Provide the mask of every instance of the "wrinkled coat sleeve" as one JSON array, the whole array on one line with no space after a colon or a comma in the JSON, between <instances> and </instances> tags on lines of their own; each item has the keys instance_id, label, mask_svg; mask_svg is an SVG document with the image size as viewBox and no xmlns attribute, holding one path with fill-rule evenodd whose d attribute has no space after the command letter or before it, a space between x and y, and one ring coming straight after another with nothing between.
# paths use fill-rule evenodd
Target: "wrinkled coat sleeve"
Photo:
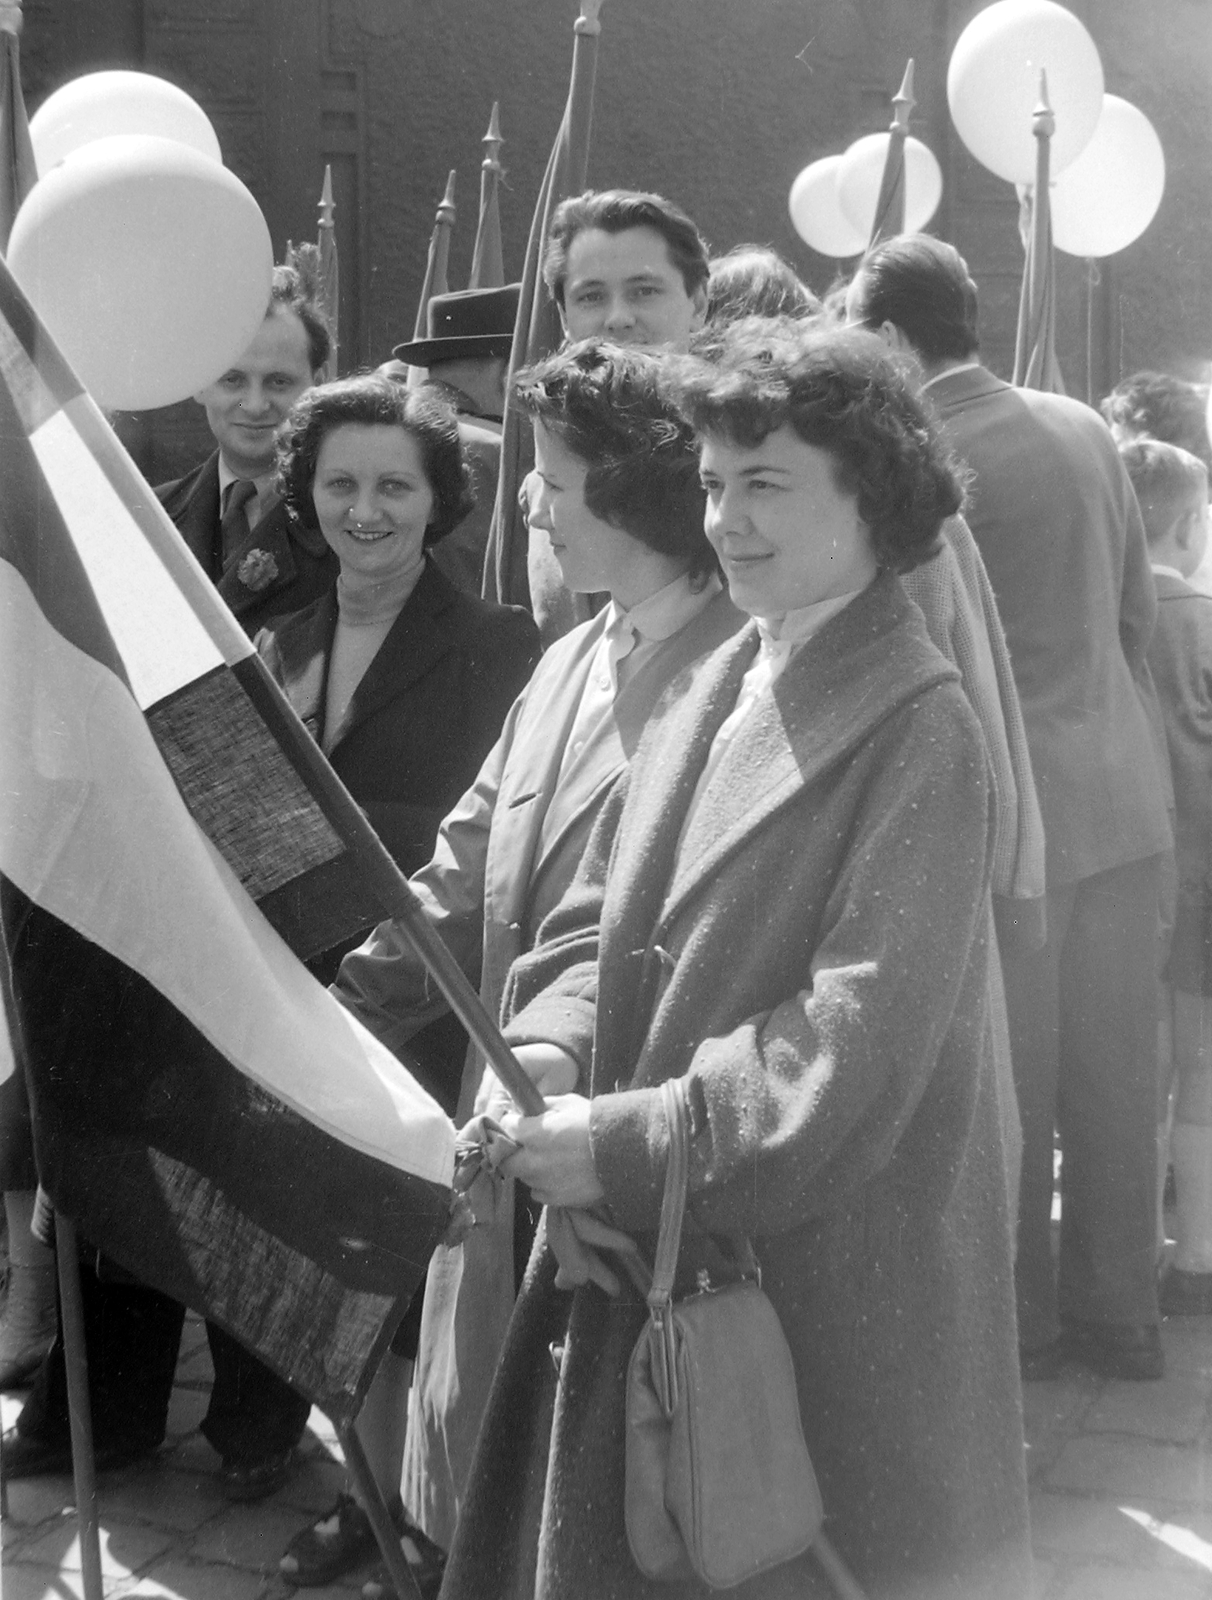
<instances>
[{"instance_id":1,"label":"wrinkled coat sleeve","mask_svg":"<svg viewBox=\"0 0 1212 1600\"><path fill-rule=\"evenodd\" d=\"M778 1004L697 1045L686 1078L694 1120L691 1174L694 1215L704 1227L771 1234L811 1221L887 1165L946 1049L962 986L984 995L989 849L987 768L979 726L957 696L932 697L881 730L871 757L871 776L828 900L815 949L804 949L802 984ZM606 836L600 825L595 854L570 897L549 920L534 971L546 960L555 982L512 1021L513 1037L548 1038L584 1061L597 994L590 923L601 901ZM596 1097L590 1119L594 1163L616 1221L625 1228L651 1228L659 1213L667 1147L658 1089L640 1088ZM771 900L771 920L794 940L796 911ZM810 831L816 807L811 788L800 793L804 830ZM985 1019L980 1015L964 1023L979 1033L966 1058L974 1064ZM529 974L518 971L514 993L522 1001ZM756 868L777 882L769 860ZM759 861L763 842L758 835L751 844ZM970 1071L959 1100L972 1094Z\"/></svg>"}]
</instances>

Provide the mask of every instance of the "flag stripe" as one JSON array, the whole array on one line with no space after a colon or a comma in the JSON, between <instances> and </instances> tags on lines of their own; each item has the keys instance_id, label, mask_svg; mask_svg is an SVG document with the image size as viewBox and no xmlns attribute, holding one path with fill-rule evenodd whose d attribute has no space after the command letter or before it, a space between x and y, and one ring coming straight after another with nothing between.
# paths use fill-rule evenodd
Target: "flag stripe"
<instances>
[{"instance_id":1,"label":"flag stripe","mask_svg":"<svg viewBox=\"0 0 1212 1600\"><path fill-rule=\"evenodd\" d=\"M24 362L12 363L13 346L7 339L0 347L0 372L19 400L30 387L30 374L37 373L39 402L48 411L65 405L84 392L83 386L63 357L9 272L0 272L0 326L7 325L5 330L27 358ZM44 418L37 416L33 426Z\"/></svg>"},{"instance_id":2,"label":"flag stripe","mask_svg":"<svg viewBox=\"0 0 1212 1600\"><path fill-rule=\"evenodd\" d=\"M323 1404L350 1385L397 1300L401 1311L422 1277L429 1251L447 1224L445 1188L400 1172L328 1137L240 1074L144 980L6 883L2 889L4 922L12 943L22 1030L31 1059L50 1065L33 1076L35 1129L41 1178L87 1239L103 1241L106 1253L172 1295L222 1321L233 1333L271 1356L281 1373ZM64 1007L61 996L70 985L74 1004Z\"/></svg>"},{"instance_id":3,"label":"flag stripe","mask_svg":"<svg viewBox=\"0 0 1212 1600\"><path fill-rule=\"evenodd\" d=\"M379 1159L447 1184L453 1172L453 1128L438 1106L398 1068L397 1061L315 982L260 915L220 856L193 823L130 693L111 673L52 629L16 569L0 561L0 616L8 648L8 678L0 705L0 771L25 774L24 786L0 785L0 870L29 897L151 982L227 1058L317 1126Z\"/></svg>"}]
</instances>

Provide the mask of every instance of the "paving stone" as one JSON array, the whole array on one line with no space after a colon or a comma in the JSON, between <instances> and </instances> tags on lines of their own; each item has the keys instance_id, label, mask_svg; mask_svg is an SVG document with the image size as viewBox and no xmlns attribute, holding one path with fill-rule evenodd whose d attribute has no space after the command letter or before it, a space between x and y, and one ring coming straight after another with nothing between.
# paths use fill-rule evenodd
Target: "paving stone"
<instances>
[{"instance_id":1,"label":"paving stone","mask_svg":"<svg viewBox=\"0 0 1212 1600\"><path fill-rule=\"evenodd\" d=\"M238 1567L276 1573L278 1561L290 1537L300 1528L299 1511L278 1504L276 1499L247 1506L233 1505L201 1528L190 1546L190 1556L197 1559L221 1562Z\"/></svg>"},{"instance_id":2,"label":"paving stone","mask_svg":"<svg viewBox=\"0 0 1212 1600\"><path fill-rule=\"evenodd\" d=\"M167 1419L167 1434L171 1439L197 1430L208 1408L210 1395L208 1386L186 1386L178 1384L174 1389L170 1402Z\"/></svg>"},{"instance_id":3,"label":"paving stone","mask_svg":"<svg viewBox=\"0 0 1212 1600\"><path fill-rule=\"evenodd\" d=\"M1168 1373L1183 1373L1200 1376L1212 1386L1212 1318L1179 1317L1164 1320L1162 1326L1162 1341Z\"/></svg>"},{"instance_id":4,"label":"paving stone","mask_svg":"<svg viewBox=\"0 0 1212 1600\"><path fill-rule=\"evenodd\" d=\"M1079 1568L1059 1590L1057 1600L1207 1600L1212 1590L1204 1578L1186 1573L1124 1568L1091 1564Z\"/></svg>"},{"instance_id":5,"label":"paving stone","mask_svg":"<svg viewBox=\"0 0 1212 1600\"><path fill-rule=\"evenodd\" d=\"M118 1483L102 1485L99 1492L101 1518L121 1522L146 1522L159 1528L191 1533L227 1506L213 1475L167 1470L158 1466Z\"/></svg>"},{"instance_id":6,"label":"paving stone","mask_svg":"<svg viewBox=\"0 0 1212 1600\"><path fill-rule=\"evenodd\" d=\"M1156 1542L1147 1531L1125 1514L1121 1508L1107 1502L1071 1495L1040 1492L1032 1495L1030 1503L1032 1541L1034 1550L1060 1556L1100 1557L1129 1564L1147 1565L1156 1554Z\"/></svg>"},{"instance_id":7,"label":"paving stone","mask_svg":"<svg viewBox=\"0 0 1212 1600\"><path fill-rule=\"evenodd\" d=\"M74 1488L70 1477L55 1476L20 1479L6 1483L9 1519L28 1527L33 1526L68 1513L74 1516Z\"/></svg>"},{"instance_id":8,"label":"paving stone","mask_svg":"<svg viewBox=\"0 0 1212 1600\"><path fill-rule=\"evenodd\" d=\"M1083 1430L1128 1433L1142 1438L1192 1444L1201 1434L1207 1415L1208 1389L1199 1378L1190 1374L1176 1374L1156 1383L1110 1382L1082 1418Z\"/></svg>"},{"instance_id":9,"label":"paving stone","mask_svg":"<svg viewBox=\"0 0 1212 1600\"><path fill-rule=\"evenodd\" d=\"M4 1600L83 1600L83 1586L81 1573L62 1573L56 1568L26 1566L6 1564L3 1576Z\"/></svg>"},{"instance_id":10,"label":"paving stone","mask_svg":"<svg viewBox=\"0 0 1212 1600\"><path fill-rule=\"evenodd\" d=\"M1087 1494L1106 1496L1125 1495L1185 1504L1212 1504L1212 1459L1206 1451L1192 1447L1161 1444L1118 1435L1096 1434L1068 1439L1046 1476L1048 1488L1076 1490Z\"/></svg>"},{"instance_id":11,"label":"paving stone","mask_svg":"<svg viewBox=\"0 0 1212 1600\"><path fill-rule=\"evenodd\" d=\"M305 1517L313 1517L332 1506L345 1484L345 1471L342 1466L326 1457L304 1458L278 1495L279 1502L296 1509Z\"/></svg>"},{"instance_id":12,"label":"paving stone","mask_svg":"<svg viewBox=\"0 0 1212 1600\"><path fill-rule=\"evenodd\" d=\"M146 1526L135 1526L116 1523L101 1527L100 1536L102 1574L105 1579L123 1579L145 1567L174 1543L171 1532ZM14 1555L14 1561L37 1565L55 1564L61 1572L77 1572L81 1570L80 1541L74 1518L69 1526L44 1535Z\"/></svg>"},{"instance_id":13,"label":"paving stone","mask_svg":"<svg viewBox=\"0 0 1212 1600\"><path fill-rule=\"evenodd\" d=\"M167 1596L169 1600L254 1600L263 1586L258 1574L240 1572L228 1566L211 1567L185 1562L178 1558L172 1558L153 1567L125 1594L157 1600Z\"/></svg>"}]
</instances>

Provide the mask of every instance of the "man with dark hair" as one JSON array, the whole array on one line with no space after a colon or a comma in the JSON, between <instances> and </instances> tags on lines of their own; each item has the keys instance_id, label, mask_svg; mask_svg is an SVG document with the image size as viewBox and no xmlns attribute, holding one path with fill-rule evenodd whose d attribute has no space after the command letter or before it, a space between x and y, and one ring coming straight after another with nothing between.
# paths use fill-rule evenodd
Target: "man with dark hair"
<instances>
[{"instance_id":1,"label":"man with dark hair","mask_svg":"<svg viewBox=\"0 0 1212 1600\"><path fill-rule=\"evenodd\" d=\"M1171 374L1148 371L1140 371L1121 381L1100 404L1100 409L1118 444L1137 438L1151 438L1174 445L1194 455L1212 471L1212 448L1207 425L1208 390Z\"/></svg>"},{"instance_id":2,"label":"man with dark hair","mask_svg":"<svg viewBox=\"0 0 1212 1600\"><path fill-rule=\"evenodd\" d=\"M194 397L204 408L218 448L191 474L159 487L156 492L169 515L245 630L252 636L272 617L301 608L329 588L336 579L337 561L321 537L289 521L274 489L276 433L294 401L315 381L329 354L328 328L312 303L302 293L294 269L277 267L268 311L251 344L233 366Z\"/></svg>"},{"instance_id":3,"label":"man with dark hair","mask_svg":"<svg viewBox=\"0 0 1212 1600\"><path fill-rule=\"evenodd\" d=\"M847 316L914 360L952 446L974 473L966 515L992 582L1005 628L1024 717L1046 834L1046 941L1040 950L1007 944L1003 953L1014 1065L1024 1138L1016 1275L1020 1346L1025 1376L1045 1376L1065 1351L1106 1375L1136 1379L1162 1374L1155 1270L1157 912L1164 854L1171 848L1167 785L1151 720L1158 708L1145 656L1157 610L1139 508L1109 433L1094 411L1066 397L1010 387L980 365L976 355L976 290L962 258L948 244L911 235L880 244L861 264L847 296ZM1063 1144L1060 1275L1050 1254L1054 1130L1059 1120Z\"/></svg>"},{"instance_id":4,"label":"man with dark hair","mask_svg":"<svg viewBox=\"0 0 1212 1600\"><path fill-rule=\"evenodd\" d=\"M706 311L709 250L692 220L674 204L658 194L624 190L588 191L564 201L555 211L543 265L544 280L558 307L565 332L571 341L598 336L616 343L685 348L692 333L702 326Z\"/></svg>"}]
</instances>

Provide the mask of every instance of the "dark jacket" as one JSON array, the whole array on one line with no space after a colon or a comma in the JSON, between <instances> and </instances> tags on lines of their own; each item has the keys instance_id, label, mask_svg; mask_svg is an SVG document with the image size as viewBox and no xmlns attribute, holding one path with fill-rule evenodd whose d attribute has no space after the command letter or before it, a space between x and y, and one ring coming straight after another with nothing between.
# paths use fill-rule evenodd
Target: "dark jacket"
<instances>
[{"instance_id":1,"label":"dark jacket","mask_svg":"<svg viewBox=\"0 0 1212 1600\"><path fill-rule=\"evenodd\" d=\"M872 1600L1023 1600L1031 1581L1009 1221L991 1053L987 930L991 833L983 736L958 683L896 579L879 579L804 645L736 734L681 838L689 802L715 732L731 710L757 641L750 627L676 685L602 812L574 886L510 976L511 1038L554 1040L582 1062L595 1166L615 1222L652 1248L668 1146L657 1084L670 1075L685 1079L695 1120L683 1276L692 1285L704 1233L748 1232L793 1354L806 1438L822 1485L829 1534ZM545 1600L652 1600L702 1591L643 1581L628 1554L623 1521L624 1375L646 1309L633 1293L614 1303L593 1285L561 1294L541 1239L528 1269L484 1422L443 1591L450 1600L542 1594ZM746 1600L830 1593L807 1556L744 1586ZM564 1347L557 1381L549 1345Z\"/></svg>"},{"instance_id":2,"label":"dark jacket","mask_svg":"<svg viewBox=\"0 0 1212 1600\"><path fill-rule=\"evenodd\" d=\"M1048 887L1070 882L1164 851L1170 846L1168 777L1163 773L1160 725L1146 654L1157 609L1139 508L1108 429L1095 412L1071 398L1009 386L980 366L943 375L927 392L955 452L975 473L965 514L996 595L1020 698L1046 838Z\"/></svg>"},{"instance_id":3,"label":"dark jacket","mask_svg":"<svg viewBox=\"0 0 1212 1600\"><path fill-rule=\"evenodd\" d=\"M340 565L319 530L308 530L291 522L282 503L276 503L249 533L224 567L220 549L219 455L218 450L190 474L155 488L155 493L208 576L251 638L270 620L305 606L334 585Z\"/></svg>"}]
</instances>

